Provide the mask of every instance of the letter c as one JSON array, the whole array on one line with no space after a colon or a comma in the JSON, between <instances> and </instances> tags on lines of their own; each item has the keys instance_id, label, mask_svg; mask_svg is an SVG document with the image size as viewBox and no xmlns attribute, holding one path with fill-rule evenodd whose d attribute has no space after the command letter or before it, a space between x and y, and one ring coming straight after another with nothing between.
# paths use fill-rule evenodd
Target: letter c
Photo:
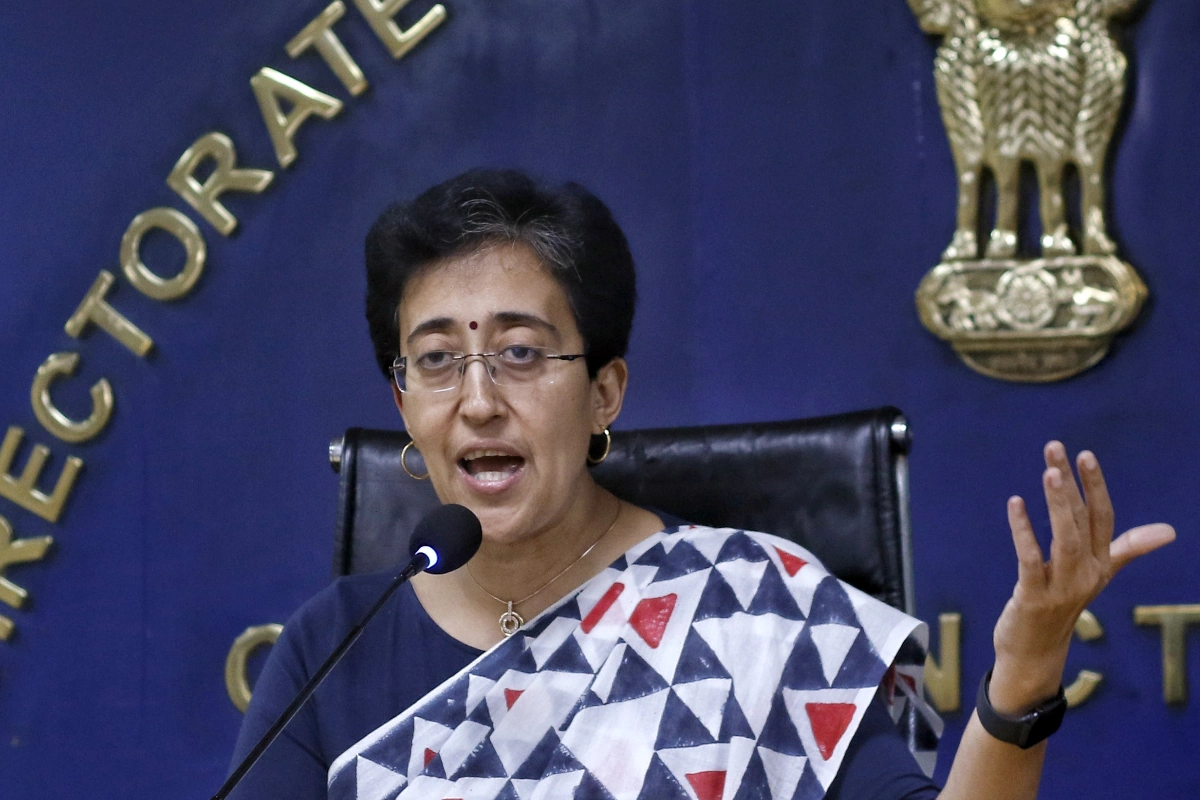
<instances>
[{"instance_id":1,"label":"letter c","mask_svg":"<svg viewBox=\"0 0 1200 800\"><path fill-rule=\"evenodd\" d=\"M92 412L85 420L77 421L66 416L54 405L50 395L50 386L58 377L73 375L80 361L79 353L72 352L61 352L50 355L37 370L31 388L31 402L36 418L49 433L62 441L74 444L85 442L97 436L108 424L114 408L114 397L111 384L103 377L92 386L90 392L93 404Z\"/></svg>"}]
</instances>

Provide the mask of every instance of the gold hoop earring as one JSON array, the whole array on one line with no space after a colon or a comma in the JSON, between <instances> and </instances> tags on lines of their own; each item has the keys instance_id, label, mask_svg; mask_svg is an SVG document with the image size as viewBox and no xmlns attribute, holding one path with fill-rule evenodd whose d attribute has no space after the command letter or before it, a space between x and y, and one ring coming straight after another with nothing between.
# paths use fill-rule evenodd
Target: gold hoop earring
<instances>
[{"instance_id":1,"label":"gold hoop earring","mask_svg":"<svg viewBox=\"0 0 1200 800\"><path fill-rule=\"evenodd\" d=\"M605 445L603 453L597 458L593 458L589 451L587 458L587 462L592 465L597 465L601 463L608 457L611 448L612 440L610 429L606 427L601 435L605 436Z\"/></svg>"},{"instance_id":2,"label":"gold hoop earring","mask_svg":"<svg viewBox=\"0 0 1200 800\"><path fill-rule=\"evenodd\" d=\"M425 480L429 478L428 470L424 475L420 476L417 475L412 472L407 465L406 460L407 453L414 443L410 440L404 447L401 452L401 457L400 459L402 468L409 476L415 480Z\"/></svg>"}]
</instances>

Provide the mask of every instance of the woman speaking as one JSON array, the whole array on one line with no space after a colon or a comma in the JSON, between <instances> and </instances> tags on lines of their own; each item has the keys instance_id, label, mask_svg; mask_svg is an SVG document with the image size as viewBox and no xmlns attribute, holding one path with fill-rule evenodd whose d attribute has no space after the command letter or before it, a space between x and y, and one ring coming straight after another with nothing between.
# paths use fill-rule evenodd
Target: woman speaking
<instances>
[{"instance_id":1,"label":"woman speaking","mask_svg":"<svg viewBox=\"0 0 1200 800\"><path fill-rule=\"evenodd\" d=\"M629 381L625 355L635 304L635 271L625 238L602 202L576 184L550 189L512 171L472 171L385 211L367 236L367 316L377 357L427 474L407 447L400 480L430 480L441 502L465 505L482 523L484 543L465 567L443 575L422 574L400 592L239 787L236 798L379 800L423 798L928 798L1034 798L1046 744L1062 715L1061 677L1075 619L1122 565L1174 538L1169 525L1143 525L1113 540L1113 514L1098 463L1088 451L1077 457L1078 483L1061 443L1046 445L1043 484L1054 533L1047 562L1019 497L1009 499L1007 512L1017 556L1017 583L994 632L995 659L943 790L927 778L889 713L897 697L920 704L919 622L836 581L800 547L763 533L704 528L626 503L594 483L587 466L602 460ZM236 763L392 578L381 574L342 578L305 605L288 623L259 679L235 752Z\"/></svg>"}]
</instances>

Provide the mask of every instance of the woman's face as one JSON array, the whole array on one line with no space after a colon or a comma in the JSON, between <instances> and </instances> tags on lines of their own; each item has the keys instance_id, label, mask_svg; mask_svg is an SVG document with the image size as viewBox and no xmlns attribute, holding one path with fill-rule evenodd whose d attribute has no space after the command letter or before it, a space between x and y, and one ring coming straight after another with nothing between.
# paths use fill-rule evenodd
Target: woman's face
<instances>
[{"instance_id":1,"label":"woman's face","mask_svg":"<svg viewBox=\"0 0 1200 800\"><path fill-rule=\"evenodd\" d=\"M572 361L546 360L542 379L534 383L497 386L489 377L482 358L468 359L460 386L436 394L414 388L396 397L407 429L424 458L436 493L443 502L464 504L480 517L487 540L510 544L560 523L588 484L586 458L590 435L602 431L617 416L624 388L625 366L620 360L605 367L595 381L589 379L584 358ZM492 354L514 345L539 346L554 354L581 354L585 347L563 290L527 246L500 244L429 266L408 280L399 309L400 353L412 363L417 355L437 350Z\"/></svg>"}]
</instances>

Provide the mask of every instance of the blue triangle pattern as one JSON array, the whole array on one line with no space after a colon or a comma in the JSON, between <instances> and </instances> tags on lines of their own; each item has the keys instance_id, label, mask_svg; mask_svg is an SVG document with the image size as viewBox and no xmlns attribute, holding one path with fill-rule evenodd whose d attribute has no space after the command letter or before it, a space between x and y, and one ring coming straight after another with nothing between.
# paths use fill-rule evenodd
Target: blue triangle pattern
<instances>
[{"instance_id":1,"label":"blue triangle pattern","mask_svg":"<svg viewBox=\"0 0 1200 800\"><path fill-rule=\"evenodd\" d=\"M780 693L776 693L766 720L758 743L764 747L784 755L805 756L806 753L798 732L791 718L785 703Z\"/></svg>"},{"instance_id":2,"label":"blue triangle pattern","mask_svg":"<svg viewBox=\"0 0 1200 800\"><path fill-rule=\"evenodd\" d=\"M712 568L711 562L691 544L685 541L680 541L671 551L665 562L660 566L654 577L655 582L677 578L704 569Z\"/></svg>"},{"instance_id":3,"label":"blue triangle pattern","mask_svg":"<svg viewBox=\"0 0 1200 800\"><path fill-rule=\"evenodd\" d=\"M495 796L494 800L521 800L519 794L511 782L506 783L499 793Z\"/></svg>"},{"instance_id":4,"label":"blue triangle pattern","mask_svg":"<svg viewBox=\"0 0 1200 800\"><path fill-rule=\"evenodd\" d=\"M489 778L508 777L505 769L489 739L485 739L476 748L463 762L457 771L452 777L455 781L461 778Z\"/></svg>"},{"instance_id":5,"label":"blue triangle pattern","mask_svg":"<svg viewBox=\"0 0 1200 800\"><path fill-rule=\"evenodd\" d=\"M716 740L713 737L691 710L677 696L674 691L669 691L662 716L659 721L658 736L654 746L654 750L682 747L687 747L712 743Z\"/></svg>"},{"instance_id":6,"label":"blue triangle pattern","mask_svg":"<svg viewBox=\"0 0 1200 800\"><path fill-rule=\"evenodd\" d=\"M408 756L411 751L415 725L415 717L408 717L400 725L372 747L367 759L384 764L407 764Z\"/></svg>"},{"instance_id":7,"label":"blue triangle pattern","mask_svg":"<svg viewBox=\"0 0 1200 800\"><path fill-rule=\"evenodd\" d=\"M830 687L821 668L821 659L819 651L812 639L809 625L805 626L801 631L785 664L781 677L780 685L785 688L806 690L823 689Z\"/></svg>"},{"instance_id":8,"label":"blue triangle pattern","mask_svg":"<svg viewBox=\"0 0 1200 800\"><path fill-rule=\"evenodd\" d=\"M573 795L573 800L615 800L611 794L591 773L585 771L582 779L578 785Z\"/></svg>"},{"instance_id":9,"label":"blue triangle pattern","mask_svg":"<svg viewBox=\"0 0 1200 800\"><path fill-rule=\"evenodd\" d=\"M544 775L554 775L585 770L585 768L568 748L560 744L552 753L551 757L544 770Z\"/></svg>"},{"instance_id":10,"label":"blue triangle pattern","mask_svg":"<svg viewBox=\"0 0 1200 800\"><path fill-rule=\"evenodd\" d=\"M462 722L466 716L466 706L469 682L468 677L464 676L458 680L454 682L438 701L437 721L442 724L453 727Z\"/></svg>"},{"instance_id":11,"label":"blue triangle pattern","mask_svg":"<svg viewBox=\"0 0 1200 800\"><path fill-rule=\"evenodd\" d=\"M877 685L888 668L878 656L865 634L860 633L851 646L832 684L833 688L860 688Z\"/></svg>"},{"instance_id":12,"label":"blue triangle pattern","mask_svg":"<svg viewBox=\"0 0 1200 800\"><path fill-rule=\"evenodd\" d=\"M574 636L568 636L543 664L542 671L550 671L583 674L591 674L593 670L580 648L578 643Z\"/></svg>"},{"instance_id":13,"label":"blue triangle pattern","mask_svg":"<svg viewBox=\"0 0 1200 800\"><path fill-rule=\"evenodd\" d=\"M647 566L660 567L669 561L670 556L661 543L656 543L633 562L635 564L641 566Z\"/></svg>"},{"instance_id":14,"label":"blue triangle pattern","mask_svg":"<svg viewBox=\"0 0 1200 800\"><path fill-rule=\"evenodd\" d=\"M726 619L741 610L741 605L733 590L717 570L715 569L710 572L694 616L696 621L713 618Z\"/></svg>"},{"instance_id":15,"label":"blue triangle pattern","mask_svg":"<svg viewBox=\"0 0 1200 800\"><path fill-rule=\"evenodd\" d=\"M680 784L672 772L661 760L657 754L652 756L643 782L642 789L638 796L637 800L690 800L690 796Z\"/></svg>"},{"instance_id":16,"label":"blue triangle pattern","mask_svg":"<svg viewBox=\"0 0 1200 800\"><path fill-rule=\"evenodd\" d=\"M718 734L718 742L728 742L736 737L755 738L755 734L752 729L732 691L727 699L723 712L721 725Z\"/></svg>"},{"instance_id":17,"label":"blue triangle pattern","mask_svg":"<svg viewBox=\"0 0 1200 800\"><path fill-rule=\"evenodd\" d=\"M756 749L752 754L748 763L738 790L734 796L734 800L773 800L766 771L761 759Z\"/></svg>"},{"instance_id":18,"label":"blue triangle pattern","mask_svg":"<svg viewBox=\"0 0 1200 800\"><path fill-rule=\"evenodd\" d=\"M467 718L469 721L481 724L491 728L493 725L488 705L486 702L481 701Z\"/></svg>"},{"instance_id":19,"label":"blue triangle pattern","mask_svg":"<svg viewBox=\"0 0 1200 800\"><path fill-rule=\"evenodd\" d=\"M761 582L747 610L751 615L774 614L785 619L802 621L805 617L779 573L773 566L769 566L764 572Z\"/></svg>"},{"instance_id":20,"label":"blue triangle pattern","mask_svg":"<svg viewBox=\"0 0 1200 800\"><path fill-rule=\"evenodd\" d=\"M816 625L832 623L860 627L856 612L845 590L838 580L832 576L826 576L818 586L814 594L808 621L810 625Z\"/></svg>"},{"instance_id":21,"label":"blue triangle pattern","mask_svg":"<svg viewBox=\"0 0 1200 800\"><path fill-rule=\"evenodd\" d=\"M693 629L687 633L676 668L674 679L675 684L691 682L706 678L727 678L731 677L717 656L700 635ZM714 570L713 575L718 575Z\"/></svg>"},{"instance_id":22,"label":"blue triangle pattern","mask_svg":"<svg viewBox=\"0 0 1200 800\"><path fill-rule=\"evenodd\" d=\"M774 651L785 663L761 731L754 732L733 691L727 695L715 737L660 674L631 646L623 646L606 701L586 688L557 729L524 731L525 736L541 738L510 777L489 738L482 740L449 777L440 754L433 756L422 772L433 778L507 780L497 798L519 800L513 780L534 780L557 774L582 775L572 797L589 800L605 800L612 795L561 741L581 709L634 702L666 690L666 696L623 708L662 707L659 718L643 722L656 734L647 772L641 779L639 800L679 800L693 796L693 790L669 769L658 754L746 739L783 755L806 756L803 740L783 698L782 688L804 691L829 689L811 627L831 623L861 628L856 611L842 584L828 576L816 587L807 621L801 628L790 651ZM513 640L478 661L473 674L496 681L513 672L532 676L543 672L591 676L595 674L574 635L565 637L539 669L524 637L537 637L558 619L580 619L580 606L573 597ZM634 560L635 565L653 568L653 583L707 571L692 622L731 618L744 610L731 586L708 558L689 540L680 536L669 554L659 541ZM806 620L781 571L774 566L764 545L742 531L726 535L714 563L751 562L761 574L746 612L755 616L771 615L794 623ZM362 753L378 763L407 765L413 744L416 715L453 729L464 721L469 681L464 675ZM675 686L706 679L730 679L730 671L694 627L689 627L674 668ZM831 687L839 689L857 689L875 685L887 667L861 632L848 651ZM764 758L753 749L737 787L726 787L736 800L771 800ZM815 773L807 763L792 800L816 800L825 794ZM493 729L488 704L480 701L470 715L470 721ZM352 787L356 780L353 768L333 777L338 786ZM738 651L729 658L760 658L759 653ZM623 556L613 568L626 571L630 566Z\"/></svg>"},{"instance_id":23,"label":"blue triangle pattern","mask_svg":"<svg viewBox=\"0 0 1200 800\"><path fill-rule=\"evenodd\" d=\"M524 779L535 780L550 774L557 774L547 771L556 753L561 747L560 739L555 731L549 730L542 738L512 776L513 779Z\"/></svg>"},{"instance_id":24,"label":"blue triangle pattern","mask_svg":"<svg viewBox=\"0 0 1200 800\"><path fill-rule=\"evenodd\" d=\"M791 800L821 800L826 797L826 790L820 783L810 764L806 763L796 789Z\"/></svg>"},{"instance_id":25,"label":"blue triangle pattern","mask_svg":"<svg viewBox=\"0 0 1200 800\"><path fill-rule=\"evenodd\" d=\"M559 726L559 730L565 730L570 724L575 715L579 713L583 709L601 706L606 703L594 692L589 688L578 701L568 714L562 725Z\"/></svg>"},{"instance_id":26,"label":"blue triangle pattern","mask_svg":"<svg viewBox=\"0 0 1200 800\"><path fill-rule=\"evenodd\" d=\"M769 561L767 553L758 543L744 532L740 531L729 536L718 553L715 563L722 563L737 560L743 560L751 562Z\"/></svg>"},{"instance_id":27,"label":"blue triangle pattern","mask_svg":"<svg viewBox=\"0 0 1200 800\"><path fill-rule=\"evenodd\" d=\"M620 702L646 696L667 688L668 684L632 647L627 647L624 652L620 666L619 666L608 697L608 703Z\"/></svg>"}]
</instances>

